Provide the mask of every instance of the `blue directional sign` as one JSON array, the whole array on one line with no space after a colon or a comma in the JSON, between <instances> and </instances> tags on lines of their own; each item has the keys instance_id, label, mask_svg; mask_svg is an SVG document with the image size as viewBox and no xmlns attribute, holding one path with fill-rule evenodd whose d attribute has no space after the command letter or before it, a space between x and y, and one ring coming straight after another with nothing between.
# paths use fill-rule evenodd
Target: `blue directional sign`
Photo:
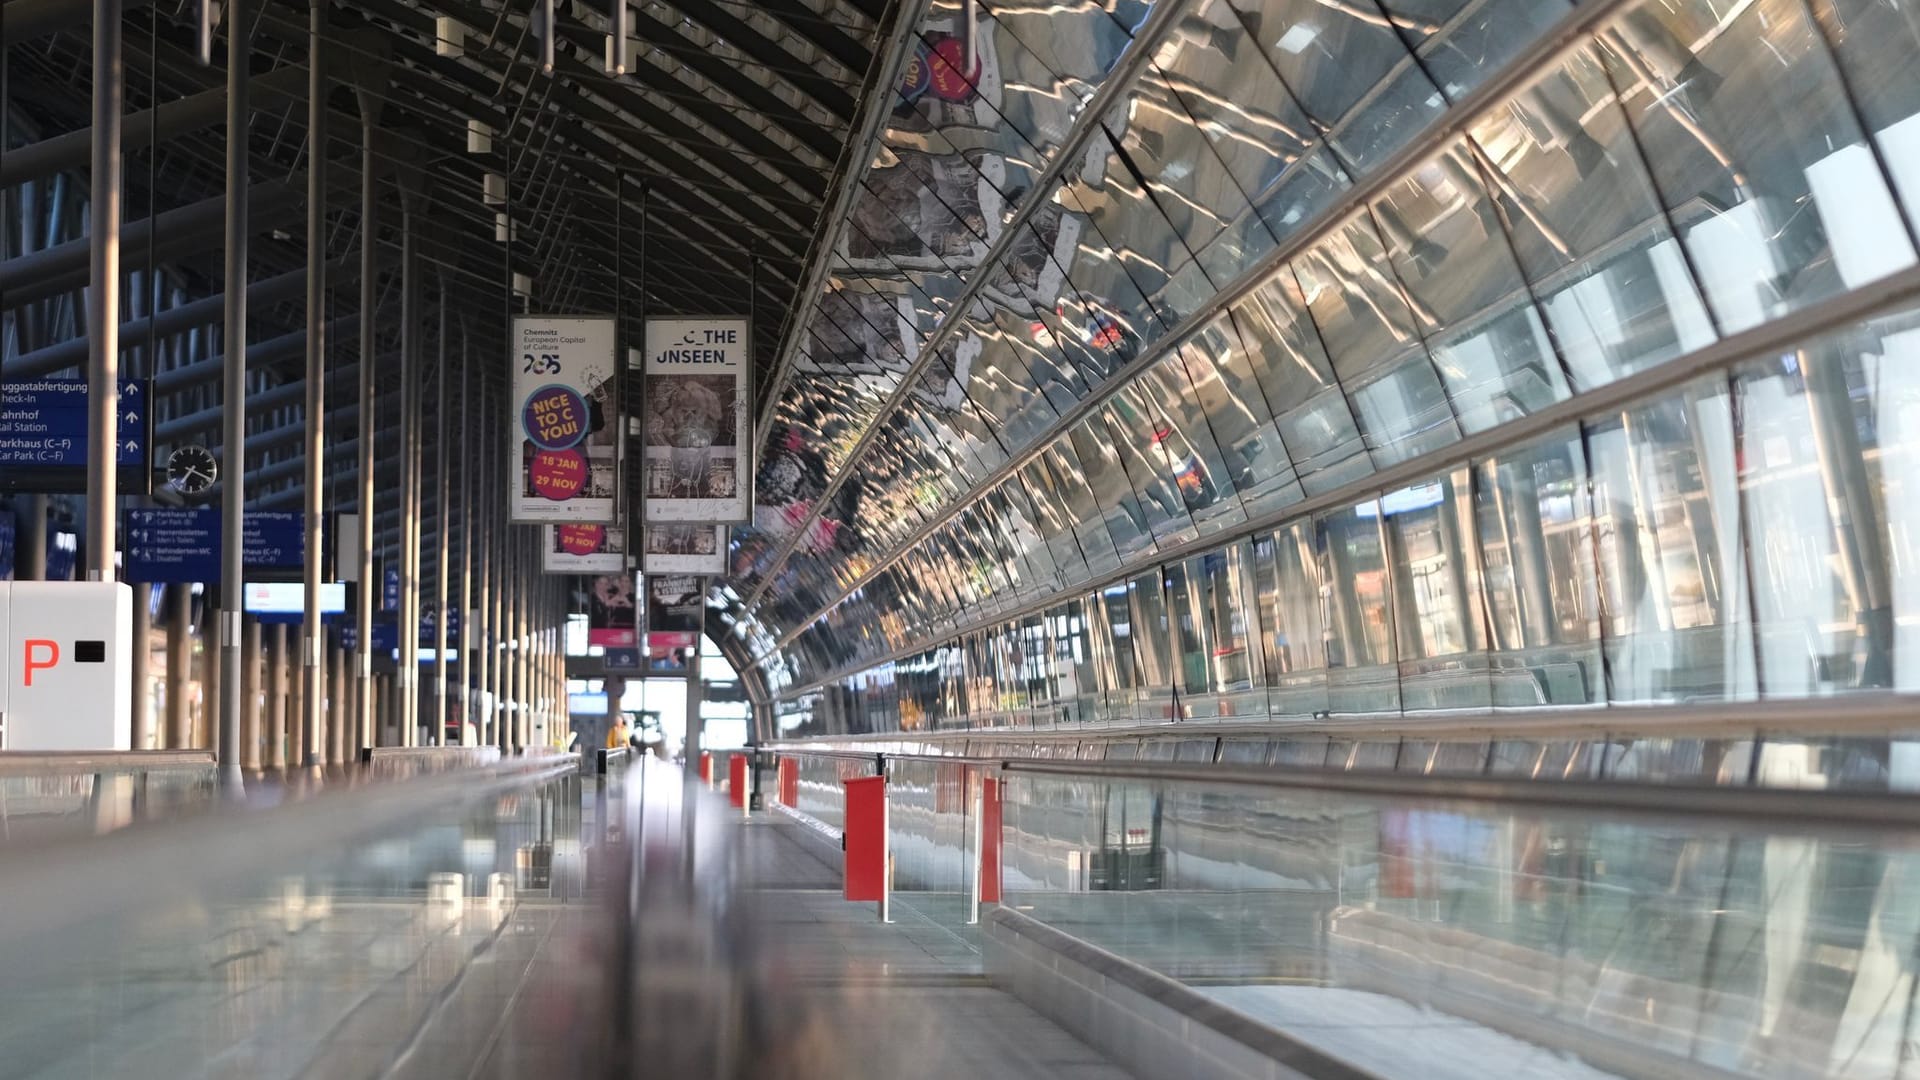
<instances>
[{"instance_id":1,"label":"blue directional sign","mask_svg":"<svg viewBox=\"0 0 1920 1080\"><path fill-rule=\"evenodd\" d=\"M14 516L10 513L0 512L0 580L12 580L15 564L16 534L16 525Z\"/></svg>"},{"instance_id":2,"label":"blue directional sign","mask_svg":"<svg viewBox=\"0 0 1920 1080\"><path fill-rule=\"evenodd\" d=\"M398 625L392 622L376 622L371 626L372 649L376 655L390 654L398 648ZM357 647L358 637L358 626L350 623L339 627L340 646L351 651Z\"/></svg>"},{"instance_id":3,"label":"blue directional sign","mask_svg":"<svg viewBox=\"0 0 1920 1080\"><path fill-rule=\"evenodd\" d=\"M66 378L0 382L0 490L27 492L63 492L84 490L88 451L88 384L84 379ZM122 378L119 382L119 414L116 459L119 485L123 493L145 493L151 490L152 423L148 381Z\"/></svg>"},{"instance_id":4,"label":"blue directional sign","mask_svg":"<svg viewBox=\"0 0 1920 1080\"><path fill-rule=\"evenodd\" d=\"M394 655L399 647L399 631L397 622L375 622L372 627L372 642L375 655ZM423 662L427 662L424 655L431 652L435 645L435 633L431 619L423 619L419 625L419 645L423 652ZM356 624L347 623L339 626L339 639L342 647L349 650L355 649L358 638L358 629ZM448 647L450 656L456 655L459 645L457 630L458 618L450 622Z\"/></svg>"},{"instance_id":5,"label":"blue directional sign","mask_svg":"<svg viewBox=\"0 0 1920 1080\"><path fill-rule=\"evenodd\" d=\"M126 511L124 533L126 578L132 582L219 582L221 566L221 510L215 506L186 509L138 509ZM243 561L249 577L261 580L299 572L304 565L305 537L301 514L293 512L248 512L243 518Z\"/></svg>"},{"instance_id":6,"label":"blue directional sign","mask_svg":"<svg viewBox=\"0 0 1920 1080\"><path fill-rule=\"evenodd\" d=\"M604 654L604 669L608 672L637 672L641 670L641 657L639 647L606 647Z\"/></svg>"},{"instance_id":7,"label":"blue directional sign","mask_svg":"<svg viewBox=\"0 0 1920 1080\"><path fill-rule=\"evenodd\" d=\"M386 611L397 611L399 606L400 590L400 574L397 568L390 567L385 569L383 577L382 609Z\"/></svg>"}]
</instances>

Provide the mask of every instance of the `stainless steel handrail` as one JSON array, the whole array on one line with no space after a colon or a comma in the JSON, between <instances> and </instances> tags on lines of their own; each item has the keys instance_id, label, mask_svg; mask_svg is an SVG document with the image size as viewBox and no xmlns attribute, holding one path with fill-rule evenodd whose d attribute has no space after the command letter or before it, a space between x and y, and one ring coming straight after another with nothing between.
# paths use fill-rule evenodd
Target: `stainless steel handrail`
<instances>
[{"instance_id":1,"label":"stainless steel handrail","mask_svg":"<svg viewBox=\"0 0 1920 1080\"><path fill-rule=\"evenodd\" d=\"M93 775L159 771L214 769L217 763L212 751L190 750L161 750L157 751L10 751L0 754L0 777L27 776Z\"/></svg>"},{"instance_id":2,"label":"stainless steel handrail","mask_svg":"<svg viewBox=\"0 0 1920 1080\"><path fill-rule=\"evenodd\" d=\"M1429 804L1501 804L1548 810L1593 812L1613 816L1699 817L1805 827L1920 831L1920 795L1879 792L1830 791L1562 779L1453 777L1329 769L1156 762L1091 762L852 752L778 746L765 749L782 756L923 762L993 769L1003 773L1136 783L1163 783L1338 794Z\"/></svg>"}]
</instances>

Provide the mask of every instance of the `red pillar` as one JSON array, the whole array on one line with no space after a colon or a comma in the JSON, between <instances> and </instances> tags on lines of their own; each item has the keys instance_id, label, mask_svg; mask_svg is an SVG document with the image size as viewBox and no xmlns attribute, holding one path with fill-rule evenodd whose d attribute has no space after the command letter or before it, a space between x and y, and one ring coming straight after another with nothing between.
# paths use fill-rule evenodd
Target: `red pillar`
<instances>
[{"instance_id":1,"label":"red pillar","mask_svg":"<svg viewBox=\"0 0 1920 1080\"><path fill-rule=\"evenodd\" d=\"M749 785L748 754L736 753L729 756L729 800L732 807L745 809L747 802L747 790Z\"/></svg>"},{"instance_id":2,"label":"red pillar","mask_svg":"<svg viewBox=\"0 0 1920 1080\"><path fill-rule=\"evenodd\" d=\"M844 898L851 901L884 900L887 847L886 778L877 776L843 780L845 795L845 827L843 842L845 851Z\"/></svg>"},{"instance_id":3,"label":"red pillar","mask_svg":"<svg viewBox=\"0 0 1920 1080\"><path fill-rule=\"evenodd\" d=\"M1002 815L999 780L990 777L982 779L980 899L982 903L997 903L1001 901L1002 871Z\"/></svg>"}]
</instances>

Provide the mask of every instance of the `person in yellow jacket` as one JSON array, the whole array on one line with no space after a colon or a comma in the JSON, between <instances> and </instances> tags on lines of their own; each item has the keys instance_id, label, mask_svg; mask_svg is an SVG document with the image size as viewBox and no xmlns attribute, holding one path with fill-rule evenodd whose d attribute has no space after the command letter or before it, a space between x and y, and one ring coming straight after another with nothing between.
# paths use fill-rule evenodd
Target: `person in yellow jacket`
<instances>
[{"instance_id":1,"label":"person in yellow jacket","mask_svg":"<svg viewBox=\"0 0 1920 1080\"><path fill-rule=\"evenodd\" d=\"M623 714L608 729L605 745L607 749L622 748L628 746L629 729L628 722Z\"/></svg>"}]
</instances>

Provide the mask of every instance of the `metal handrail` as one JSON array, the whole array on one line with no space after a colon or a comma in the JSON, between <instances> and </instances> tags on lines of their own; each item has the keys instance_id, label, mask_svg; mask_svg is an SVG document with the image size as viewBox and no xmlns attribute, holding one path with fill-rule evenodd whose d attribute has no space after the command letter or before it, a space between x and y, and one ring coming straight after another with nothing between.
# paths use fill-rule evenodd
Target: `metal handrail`
<instances>
[{"instance_id":1,"label":"metal handrail","mask_svg":"<svg viewBox=\"0 0 1920 1080\"><path fill-rule=\"evenodd\" d=\"M1088 762L1042 759L1010 759L908 754L872 754L782 746L768 749L784 756L936 763L991 769L1010 775L1025 774L1087 780L1235 787L1281 792L1313 792L1432 804L1500 804L1540 810L1594 812L1611 816L1702 817L1807 827L1873 828L1879 830L1920 830L1920 795L1882 792L1832 791L1564 779L1456 777L1316 768L1156 762Z\"/></svg>"},{"instance_id":2,"label":"metal handrail","mask_svg":"<svg viewBox=\"0 0 1920 1080\"><path fill-rule=\"evenodd\" d=\"M1600 703L1596 704L1402 713L1350 714L1309 718L1261 714L1045 728L967 727L918 732L881 732L820 736L838 743L879 742L939 742L951 740L1008 738L1046 742L1088 739L1330 735L1384 739L1475 736L1525 738L1561 737L1581 738L1723 733L1753 734L1821 734L1906 732L1920 713L1920 693L1863 690L1827 697L1641 705ZM1042 705L1019 711L1044 712L1057 706ZM1224 697L1223 693L1181 697Z\"/></svg>"},{"instance_id":3,"label":"metal handrail","mask_svg":"<svg viewBox=\"0 0 1920 1080\"><path fill-rule=\"evenodd\" d=\"M0 776L26 776L91 775L180 770L210 770L216 767L216 756L210 751L196 750L136 751L10 751L0 754Z\"/></svg>"}]
</instances>

